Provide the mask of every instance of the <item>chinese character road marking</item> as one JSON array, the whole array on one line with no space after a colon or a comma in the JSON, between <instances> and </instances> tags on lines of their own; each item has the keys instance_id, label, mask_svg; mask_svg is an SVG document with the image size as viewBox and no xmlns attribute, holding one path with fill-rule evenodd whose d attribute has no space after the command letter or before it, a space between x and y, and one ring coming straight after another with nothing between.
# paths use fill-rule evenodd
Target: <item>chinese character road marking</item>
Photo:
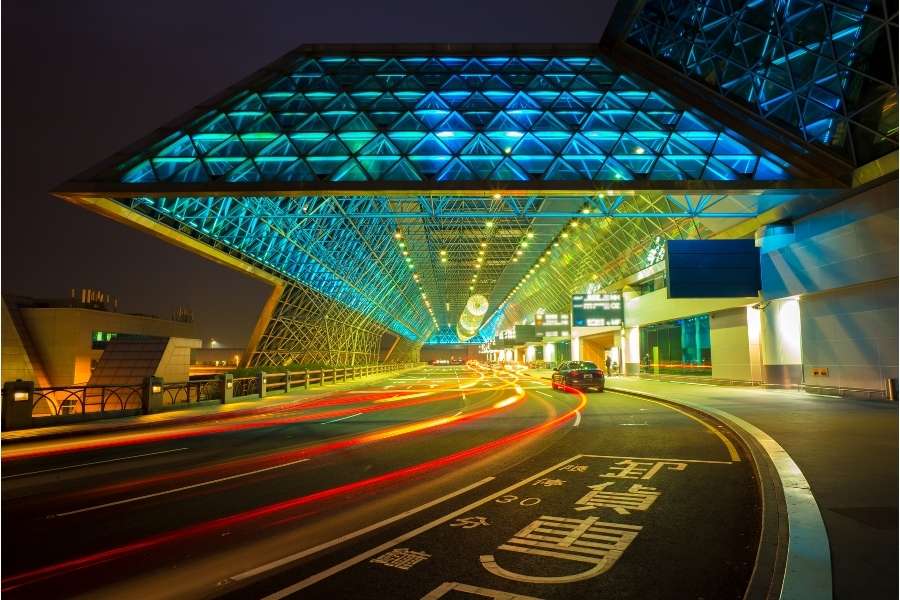
<instances>
[{"instance_id":1,"label":"chinese character road marking","mask_svg":"<svg viewBox=\"0 0 900 600\"><path fill-rule=\"evenodd\" d=\"M477 516L471 517L457 518L455 522L450 525L452 527L460 527L464 529L471 529L480 526L488 526L490 525L486 517Z\"/></svg>"},{"instance_id":2,"label":"chinese character road marking","mask_svg":"<svg viewBox=\"0 0 900 600\"><path fill-rule=\"evenodd\" d=\"M557 479L541 478L532 484L533 486L538 485L547 487L552 486L562 486L565 482L565 480Z\"/></svg>"},{"instance_id":3,"label":"chinese character road marking","mask_svg":"<svg viewBox=\"0 0 900 600\"><path fill-rule=\"evenodd\" d=\"M455 582L445 582L421 598L421 600L436 600L445 596L448 592L455 591L482 596L496 600L541 600L530 596L526 596L504 591L481 587Z\"/></svg>"},{"instance_id":4,"label":"chinese character road marking","mask_svg":"<svg viewBox=\"0 0 900 600\"><path fill-rule=\"evenodd\" d=\"M588 469L588 465L565 465L558 470L567 471L580 472L584 472Z\"/></svg>"},{"instance_id":5,"label":"chinese character road marking","mask_svg":"<svg viewBox=\"0 0 900 600\"><path fill-rule=\"evenodd\" d=\"M393 567L403 570L407 570L416 564L427 559L432 556L422 551L413 551L406 548L397 548L369 561L371 562Z\"/></svg>"},{"instance_id":6,"label":"chinese character road marking","mask_svg":"<svg viewBox=\"0 0 900 600\"><path fill-rule=\"evenodd\" d=\"M588 486L591 491L575 502L578 511L589 510L596 508L611 508L621 515L629 515L631 510L646 511L662 493L651 487L645 487L639 484L632 485L627 492L619 492L609 491L605 488L616 484L616 482L607 482L605 483Z\"/></svg>"},{"instance_id":7,"label":"chinese character road marking","mask_svg":"<svg viewBox=\"0 0 900 600\"><path fill-rule=\"evenodd\" d=\"M619 471L600 475L600 477L608 477L626 479L641 479L646 480L650 479L665 466L670 470L683 471L688 465L683 462L644 462L627 459L618 462L613 466L609 467L611 471Z\"/></svg>"},{"instance_id":8,"label":"chinese character road marking","mask_svg":"<svg viewBox=\"0 0 900 600\"><path fill-rule=\"evenodd\" d=\"M613 566L641 530L640 526L600 522L596 516L583 519L575 519L547 516L542 516L517 533L509 542L499 546L500 550L543 556L592 564L590 569L572 575L562 576L533 576L511 572L498 565L493 555L481 555L480 562L490 572L498 576L517 581L536 583L566 583L585 580L604 573Z\"/></svg>"}]
</instances>

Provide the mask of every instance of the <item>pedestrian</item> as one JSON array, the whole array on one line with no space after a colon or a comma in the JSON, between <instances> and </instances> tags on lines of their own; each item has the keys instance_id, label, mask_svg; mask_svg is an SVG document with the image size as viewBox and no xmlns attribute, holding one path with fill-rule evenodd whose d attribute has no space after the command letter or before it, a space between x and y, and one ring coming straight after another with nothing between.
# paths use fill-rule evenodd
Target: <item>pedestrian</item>
<instances>
[{"instance_id":1,"label":"pedestrian","mask_svg":"<svg viewBox=\"0 0 900 600\"><path fill-rule=\"evenodd\" d=\"M607 375L611 373L611 369L612 361L611 357L607 354L605 362Z\"/></svg>"}]
</instances>

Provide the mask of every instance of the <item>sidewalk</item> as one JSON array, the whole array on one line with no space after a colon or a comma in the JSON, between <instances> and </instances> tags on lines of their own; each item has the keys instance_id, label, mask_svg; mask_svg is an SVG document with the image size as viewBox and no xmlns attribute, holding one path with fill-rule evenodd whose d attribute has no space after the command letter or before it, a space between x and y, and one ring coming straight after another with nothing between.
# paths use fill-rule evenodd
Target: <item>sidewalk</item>
<instances>
[{"instance_id":1,"label":"sidewalk","mask_svg":"<svg viewBox=\"0 0 900 600\"><path fill-rule=\"evenodd\" d=\"M235 418L252 412L277 408L281 405L306 400L312 400L373 383L412 371L419 367L395 371L362 377L346 382L331 384L321 387L314 385L308 390L301 388L293 389L287 394L281 393L268 395L263 399L255 399L224 404L211 402L196 406L146 415L102 419L68 424L16 430L3 432L0 436L4 445L86 435L99 434L162 426L179 425L209 420Z\"/></svg>"},{"instance_id":2,"label":"sidewalk","mask_svg":"<svg viewBox=\"0 0 900 600\"><path fill-rule=\"evenodd\" d=\"M825 523L831 548L834 594L836 598L897 598L898 526L898 407L894 403L833 398L792 391L668 382L616 376L606 379L606 389L642 392L724 411L745 420L767 433L789 453L809 482ZM531 375L549 379L551 370L529 370ZM592 394L591 400L603 398Z\"/></svg>"}]
</instances>

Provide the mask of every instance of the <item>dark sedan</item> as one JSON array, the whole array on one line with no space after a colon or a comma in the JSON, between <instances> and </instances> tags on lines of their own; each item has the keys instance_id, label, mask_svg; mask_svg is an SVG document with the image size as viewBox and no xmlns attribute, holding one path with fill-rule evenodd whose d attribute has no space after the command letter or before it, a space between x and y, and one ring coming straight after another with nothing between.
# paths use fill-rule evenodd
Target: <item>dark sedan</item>
<instances>
[{"instance_id":1,"label":"dark sedan","mask_svg":"<svg viewBox=\"0 0 900 600\"><path fill-rule=\"evenodd\" d=\"M587 361L569 361L560 364L553 372L551 385L554 390L559 389L565 386L582 390L595 389L600 392L604 391L605 376L603 371L599 369L595 363Z\"/></svg>"}]
</instances>

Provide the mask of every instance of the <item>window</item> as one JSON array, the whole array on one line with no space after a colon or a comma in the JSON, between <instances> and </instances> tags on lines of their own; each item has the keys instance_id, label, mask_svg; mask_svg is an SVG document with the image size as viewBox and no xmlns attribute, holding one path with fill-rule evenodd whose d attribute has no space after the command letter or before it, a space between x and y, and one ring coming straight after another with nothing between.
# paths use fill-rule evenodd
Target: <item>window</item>
<instances>
[{"instance_id":1,"label":"window","mask_svg":"<svg viewBox=\"0 0 900 600\"><path fill-rule=\"evenodd\" d=\"M97 350L105 349L109 341L117 337L117 333L98 331L94 331L91 338L92 344L92 349Z\"/></svg>"},{"instance_id":2,"label":"window","mask_svg":"<svg viewBox=\"0 0 900 600\"><path fill-rule=\"evenodd\" d=\"M640 328L641 373L711 376L711 352L708 314L699 316L653 324Z\"/></svg>"}]
</instances>

